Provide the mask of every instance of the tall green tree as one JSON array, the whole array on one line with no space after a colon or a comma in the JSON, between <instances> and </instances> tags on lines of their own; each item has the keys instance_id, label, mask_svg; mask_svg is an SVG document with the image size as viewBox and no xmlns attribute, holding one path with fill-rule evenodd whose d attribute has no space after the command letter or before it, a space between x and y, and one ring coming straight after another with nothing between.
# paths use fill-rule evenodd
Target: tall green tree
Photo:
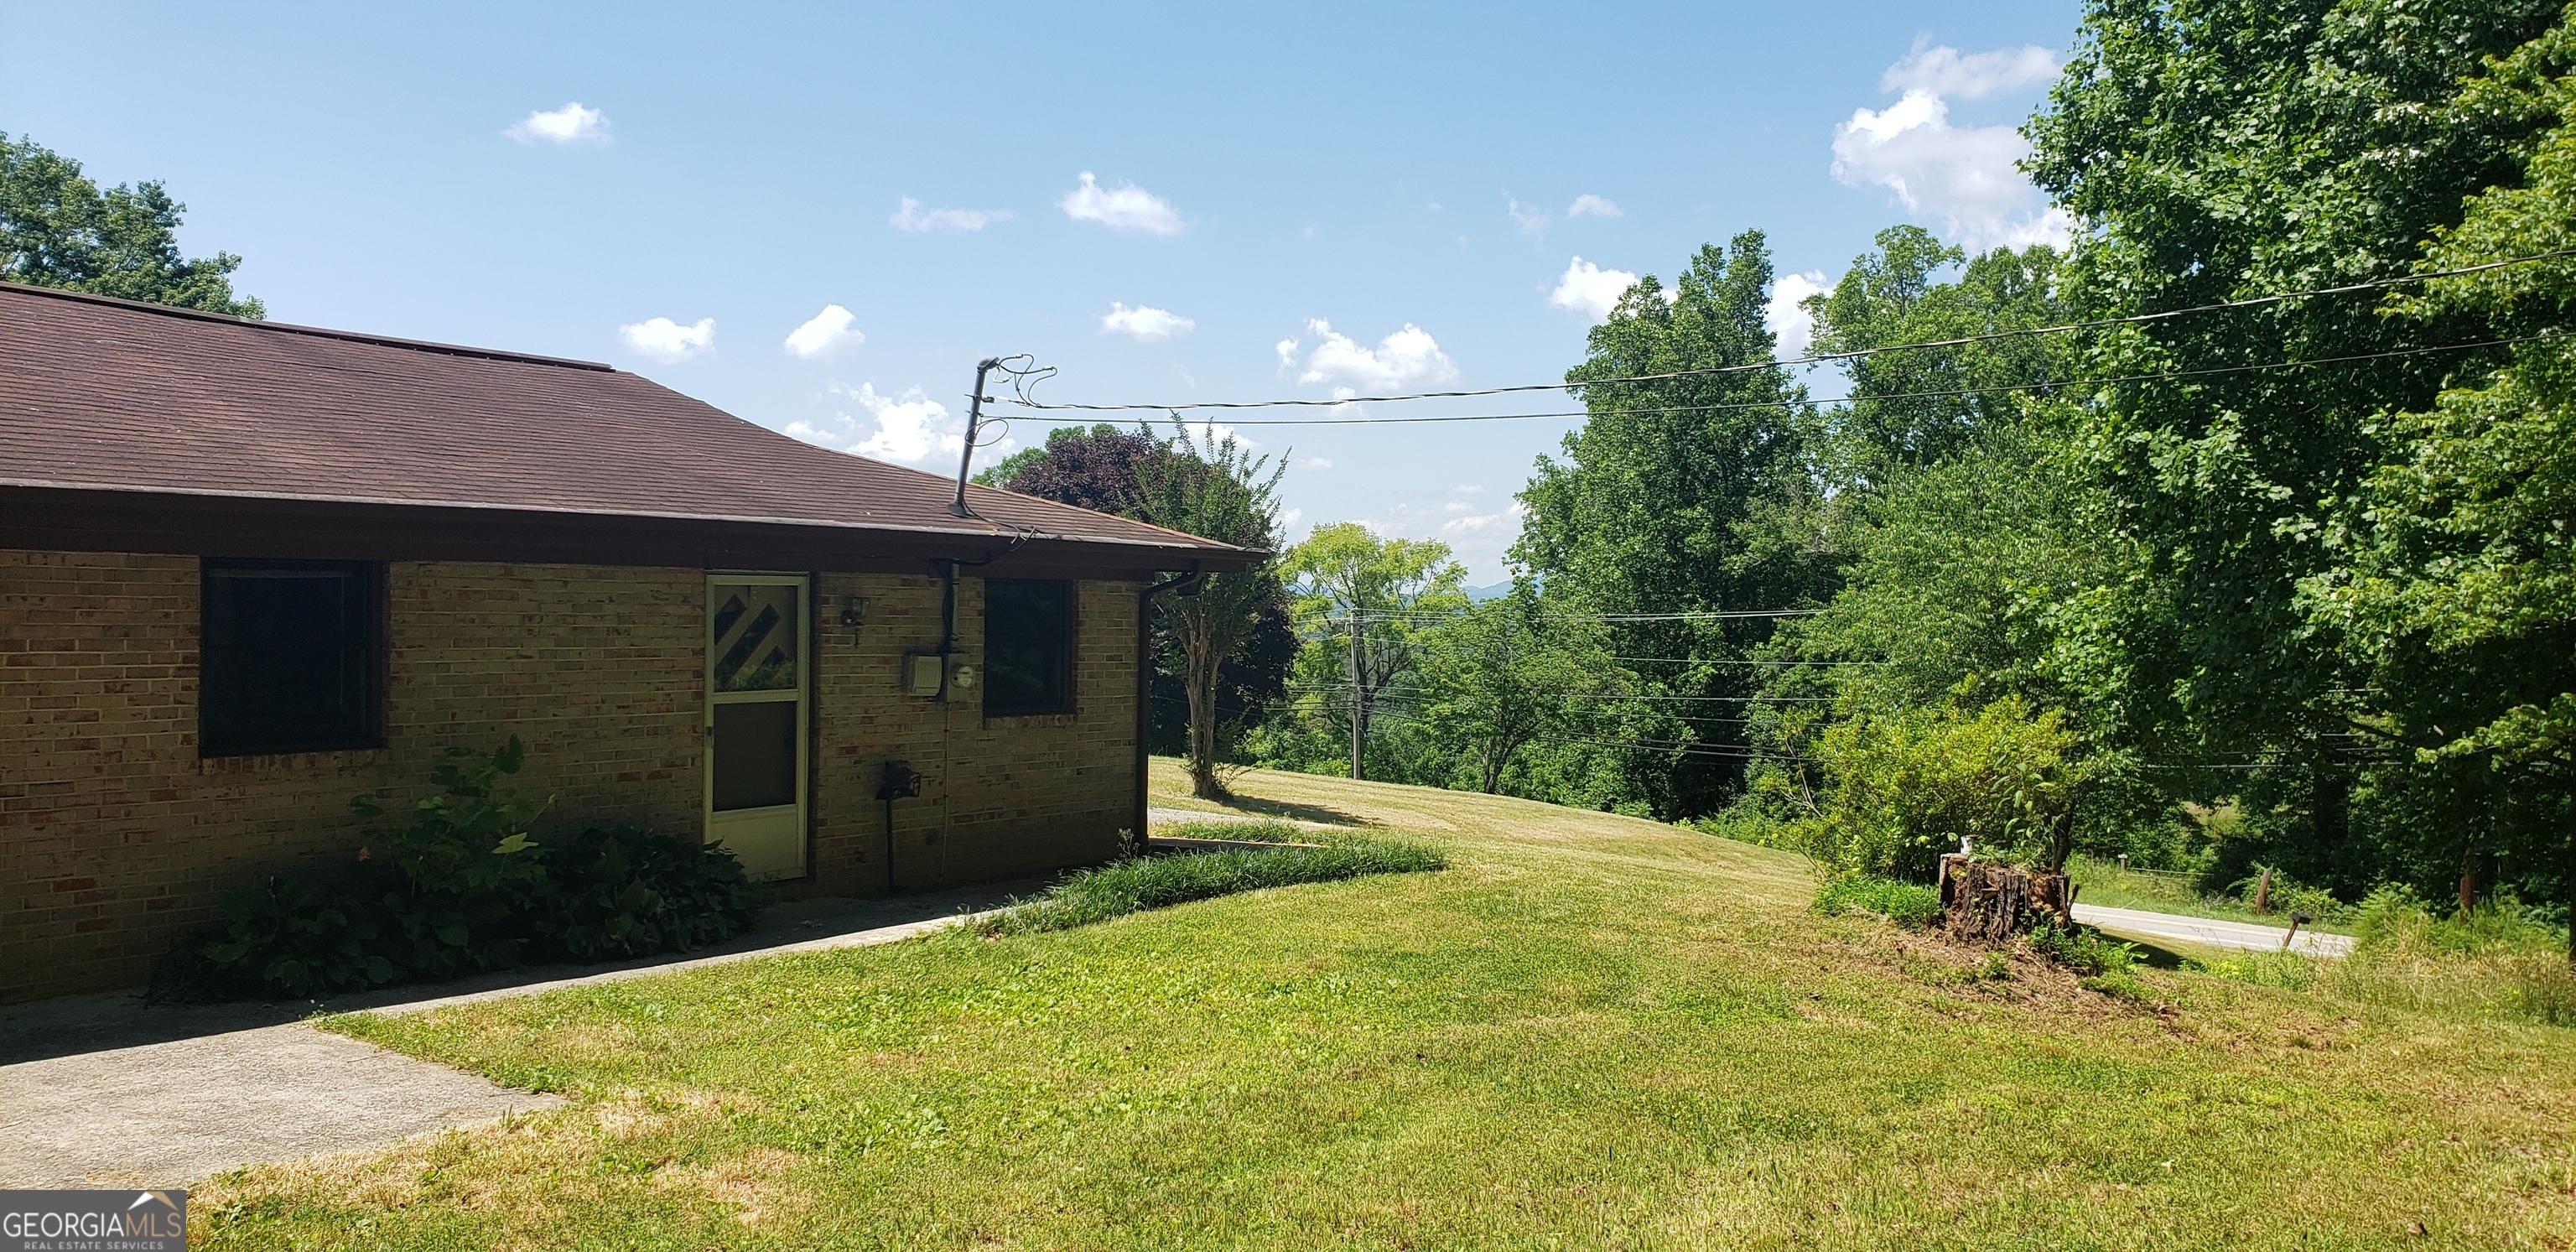
<instances>
[{"instance_id":1,"label":"tall green tree","mask_svg":"<svg viewBox=\"0 0 2576 1252\"><path fill-rule=\"evenodd\" d=\"M157 180L102 189L83 174L81 165L21 135L14 140L0 132L0 280L66 289L256 319L265 317L260 301L234 293L229 277L242 261L228 252L191 260L182 254L174 237L185 209Z\"/></svg>"},{"instance_id":2,"label":"tall green tree","mask_svg":"<svg viewBox=\"0 0 2576 1252\"><path fill-rule=\"evenodd\" d=\"M1329 712L1348 727L1350 777L1365 777L1371 717L1383 692L1415 664L1419 639L1438 621L1466 608L1465 573L1444 543L1375 536L1357 522L1321 526L1283 556L1282 571L1293 594L1299 630L1315 663L1298 667L1311 681L1303 703Z\"/></svg>"},{"instance_id":3,"label":"tall green tree","mask_svg":"<svg viewBox=\"0 0 2576 1252\"><path fill-rule=\"evenodd\" d=\"M1423 720L1432 734L1459 749L1473 764L1482 792L1497 793L1505 775L1526 747L1590 722L1585 702L1613 689L1620 673L1607 644L1607 631L1595 621L1550 615L1534 584L1523 578L1506 594L1477 603L1427 632L1420 663Z\"/></svg>"},{"instance_id":4,"label":"tall green tree","mask_svg":"<svg viewBox=\"0 0 2576 1252\"><path fill-rule=\"evenodd\" d=\"M1902 472L1962 454L1983 433L2020 424L2033 406L2060 391L2072 376L2076 356L2063 335L2034 335L1969 343L1949 342L2063 323L2068 317L2055 279L2060 255L2046 244L1973 256L1909 224L1879 232L1875 250L1858 256L1833 288L1803 302L1815 330L1811 350L1818 354L1852 353L1901 344L1947 344L1849 358L1835 364L1847 377L1849 401L1827 416L1850 487L1881 486Z\"/></svg>"},{"instance_id":5,"label":"tall green tree","mask_svg":"<svg viewBox=\"0 0 2576 1252\"><path fill-rule=\"evenodd\" d=\"M1521 497L1527 510L1513 560L1540 580L1549 599L1568 610L1607 615L1666 615L1618 622L1613 632L1621 655L1673 659L1655 694L1690 696L1712 705L1753 695L1747 669L1736 663L1771 634L1771 618L1683 618L1668 615L1808 607L1832 592L1832 563L1809 541L1819 497L1802 391L1772 364L1775 339L1763 320L1774 274L1762 234L1747 230L1726 247L1704 246L1668 292L1652 275L1640 279L1590 337L1588 359L1565 377L1578 388L1589 415L1556 457L1542 458ZM1711 812L1741 780L1739 756L1652 748L1629 755L1630 787L1662 817ZM1682 742L1742 743L1741 733L1713 720L1676 734Z\"/></svg>"},{"instance_id":6,"label":"tall green tree","mask_svg":"<svg viewBox=\"0 0 2576 1252\"><path fill-rule=\"evenodd\" d=\"M2366 291L2174 317L2102 331L2085 346L2093 403L2081 441L2116 535L2146 562L2121 595L2098 599L2078 632L2090 666L2149 755L2170 762L2261 765L2288 819L2280 846L2310 860L2299 872L2358 890L2368 859L2355 852L2352 795L2360 762L2373 752L2367 676L2343 638L2302 607L2298 587L2336 562L2327 537L2356 525L2370 476L2400 453L2379 414L2428 411L2449 379L2479 376L2502 361L2494 351L2399 352L2491 338L2485 313L2468 309L2432 322L2386 316ZM2409 272L2426 238L2461 221L2464 192L2519 179L2521 154L2546 123L2535 115L2454 110L2461 89L2559 20L2560 0L2423 5L2408 0L2093 0L2078 45L2043 112L2029 124L2031 174L2081 225L2064 272L2069 301L2090 315L2160 313L2239 298L2388 278ZM2330 361L2307 369L2262 368L2281 361Z\"/></svg>"},{"instance_id":7,"label":"tall green tree","mask_svg":"<svg viewBox=\"0 0 2576 1252\"><path fill-rule=\"evenodd\" d=\"M1243 572L1210 574L1161 605L1167 661L1182 677L1190 716L1190 735L1184 758L1195 796L1214 799L1228 794L1217 772L1221 717L1215 700L1224 662L1254 640L1282 597L1278 563L1267 560ZM1267 554L1278 548L1277 486L1285 466L1272 467L1267 456L1255 457L1230 434L1196 440L1183 425L1169 444L1172 454L1135 462L1138 494L1135 514L1141 520Z\"/></svg>"},{"instance_id":8,"label":"tall green tree","mask_svg":"<svg viewBox=\"0 0 2576 1252\"><path fill-rule=\"evenodd\" d=\"M2429 407L2376 422L2370 432L2401 452L2368 479L2355 524L2327 535L2334 565L2302 580L2314 621L2344 638L2366 666L2375 712L2369 729L2401 754L2373 780L2378 791L2402 795L2428 860L2457 861L2470 881L2488 856L2516 863L2525 882L2554 876L2573 913L2576 906L2576 638L2576 337L2576 258L2560 257L2434 280L2392 305L2419 326L2468 320L2518 342L2503 367L2442 392ZM2532 144L2522 177L2474 194L2457 226L2441 230L2420 267L2434 273L2576 250L2576 10L2567 20L2468 83L2451 114L2547 117L2553 125Z\"/></svg>"},{"instance_id":9,"label":"tall green tree","mask_svg":"<svg viewBox=\"0 0 2576 1252\"><path fill-rule=\"evenodd\" d=\"M2013 692L2044 705L2065 703L2069 694L2050 679L2052 620L2064 605L2112 578L2118 547L2091 533L2093 502L2081 463L2060 451L2078 417L2061 393L2077 363L2064 335L2034 335L1961 344L1954 341L2062 324L2070 316L2054 284L2059 255L2044 245L1971 257L1915 226L1884 230L1830 291L1808 298L1819 353L1859 352L1901 344L1949 342L1950 346L1876 353L1839 362L1850 399L1824 414L1826 460L1836 490L1835 547L1846 555L1841 587L1819 616L1782 625L1780 655L1834 664L1813 672L1782 666L1771 681L1775 691L1823 689L1884 710L1945 700L1964 682L1974 680L1989 700Z\"/></svg>"},{"instance_id":10,"label":"tall green tree","mask_svg":"<svg viewBox=\"0 0 2576 1252\"><path fill-rule=\"evenodd\" d=\"M1155 604L1148 743L1182 756L1196 794L1213 797L1225 793L1218 768L1247 724L1281 695L1296 646L1288 605L1275 559L1246 572L1209 576L1183 594L1159 597ZM1232 438L1195 438L1182 426L1166 439L1143 427L1127 430L1107 425L1055 429L1042 446L1020 451L985 475L1003 489L1142 520L1244 547L1275 552L1278 542L1276 487L1284 468L1252 456Z\"/></svg>"}]
</instances>

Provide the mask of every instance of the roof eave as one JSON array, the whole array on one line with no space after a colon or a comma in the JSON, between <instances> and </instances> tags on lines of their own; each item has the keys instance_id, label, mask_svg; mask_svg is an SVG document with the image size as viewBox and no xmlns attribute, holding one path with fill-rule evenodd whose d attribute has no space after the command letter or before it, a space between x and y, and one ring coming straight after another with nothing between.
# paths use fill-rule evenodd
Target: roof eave
<instances>
[{"instance_id":1,"label":"roof eave","mask_svg":"<svg viewBox=\"0 0 2576 1252\"><path fill-rule=\"evenodd\" d=\"M1209 542L1161 544L1139 539L1041 534L998 527L978 529L535 508L0 481L0 547L317 559L507 560L549 563L839 570L919 570L923 561L972 560L988 575L1057 570L1140 577L1167 570L1235 571L1258 565L1268 554Z\"/></svg>"}]
</instances>

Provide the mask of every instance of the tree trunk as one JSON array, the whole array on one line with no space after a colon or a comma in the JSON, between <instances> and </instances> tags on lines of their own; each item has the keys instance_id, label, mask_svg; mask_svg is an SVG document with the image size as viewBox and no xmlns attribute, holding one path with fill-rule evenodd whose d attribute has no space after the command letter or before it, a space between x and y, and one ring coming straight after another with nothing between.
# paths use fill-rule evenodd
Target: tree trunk
<instances>
[{"instance_id":1,"label":"tree trunk","mask_svg":"<svg viewBox=\"0 0 2576 1252\"><path fill-rule=\"evenodd\" d=\"M1189 655L1186 688L1190 713L1187 762L1194 797L1220 800L1228 794L1215 774L1216 723L1214 692L1219 669L1214 656Z\"/></svg>"},{"instance_id":2,"label":"tree trunk","mask_svg":"<svg viewBox=\"0 0 2576 1252\"><path fill-rule=\"evenodd\" d=\"M2472 848L2464 852L2458 891L2459 915L2465 919L2473 912L2478 884L2476 868L2476 850Z\"/></svg>"},{"instance_id":3,"label":"tree trunk","mask_svg":"<svg viewBox=\"0 0 2576 1252\"><path fill-rule=\"evenodd\" d=\"M1955 938L1991 944L2005 944L2016 934L2042 922L2059 927L2072 927L2073 890L2065 874L2047 871L2030 872L1995 862L1978 862L1954 853L1940 857L1940 890L1945 912L1945 927Z\"/></svg>"}]
</instances>

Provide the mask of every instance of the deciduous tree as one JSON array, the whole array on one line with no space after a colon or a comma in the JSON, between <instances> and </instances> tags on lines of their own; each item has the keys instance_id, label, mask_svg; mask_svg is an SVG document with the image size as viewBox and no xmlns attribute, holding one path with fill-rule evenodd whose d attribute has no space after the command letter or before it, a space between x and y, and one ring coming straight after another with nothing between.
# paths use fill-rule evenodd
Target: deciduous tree
<instances>
[{"instance_id":1,"label":"deciduous tree","mask_svg":"<svg viewBox=\"0 0 2576 1252\"><path fill-rule=\"evenodd\" d=\"M60 288L257 319L265 315L260 301L234 293L229 278L242 258L222 251L205 258L184 258L174 237L185 209L157 180L101 189L83 173L80 163L46 148L23 135L14 140L0 132L0 280Z\"/></svg>"}]
</instances>

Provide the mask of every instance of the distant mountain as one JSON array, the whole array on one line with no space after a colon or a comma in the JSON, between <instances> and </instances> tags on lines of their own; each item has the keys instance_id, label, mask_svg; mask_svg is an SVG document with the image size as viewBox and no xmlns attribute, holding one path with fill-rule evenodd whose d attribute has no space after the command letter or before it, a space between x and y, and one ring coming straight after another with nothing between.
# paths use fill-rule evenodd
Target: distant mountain
<instances>
[{"instance_id":1,"label":"distant mountain","mask_svg":"<svg viewBox=\"0 0 2576 1252\"><path fill-rule=\"evenodd\" d=\"M1512 590L1512 582L1504 581L1489 586L1468 588L1466 592L1471 601L1480 602L1506 595Z\"/></svg>"}]
</instances>

